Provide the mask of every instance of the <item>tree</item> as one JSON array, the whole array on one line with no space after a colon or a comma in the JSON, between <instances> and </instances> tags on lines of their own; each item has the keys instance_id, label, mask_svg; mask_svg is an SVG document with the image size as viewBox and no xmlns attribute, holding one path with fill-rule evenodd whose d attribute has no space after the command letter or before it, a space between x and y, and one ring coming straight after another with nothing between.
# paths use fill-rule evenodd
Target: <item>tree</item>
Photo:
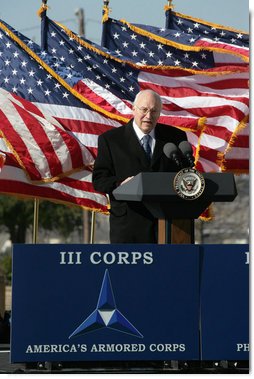
<instances>
[{"instance_id":1,"label":"tree","mask_svg":"<svg viewBox=\"0 0 254 379\"><path fill-rule=\"evenodd\" d=\"M71 233L77 229L82 228L82 209L79 207L73 207L60 204L56 204L51 202L41 201L39 208L39 226L46 230L56 230L65 241Z\"/></svg>"},{"instance_id":2,"label":"tree","mask_svg":"<svg viewBox=\"0 0 254 379\"><path fill-rule=\"evenodd\" d=\"M9 196L0 196L0 231L9 233L12 243L25 243L27 231L32 228L33 224L34 210L34 200L22 200ZM77 228L82 228L82 209L78 207L71 207L61 204L57 204L47 201L40 201L39 206L39 229L54 231L62 236L64 240Z\"/></svg>"},{"instance_id":3,"label":"tree","mask_svg":"<svg viewBox=\"0 0 254 379\"><path fill-rule=\"evenodd\" d=\"M0 258L0 274L1 272L2 271L6 281L9 284L11 284L12 274L12 257L10 253L9 254L5 254L1 257Z\"/></svg>"},{"instance_id":4,"label":"tree","mask_svg":"<svg viewBox=\"0 0 254 379\"><path fill-rule=\"evenodd\" d=\"M29 200L17 200L16 198L7 196L0 196L0 217L1 229L2 231L9 232L11 241L14 243L24 243L26 238L26 232L29 226L32 225L33 219L33 201Z\"/></svg>"}]
</instances>

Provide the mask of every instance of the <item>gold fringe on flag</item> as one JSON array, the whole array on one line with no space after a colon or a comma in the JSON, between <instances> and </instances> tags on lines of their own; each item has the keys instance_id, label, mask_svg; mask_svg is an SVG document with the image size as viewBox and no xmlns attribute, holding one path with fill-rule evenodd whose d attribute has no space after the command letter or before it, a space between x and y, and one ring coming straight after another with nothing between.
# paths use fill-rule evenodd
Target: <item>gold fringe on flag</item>
<instances>
[{"instance_id":1,"label":"gold fringe on flag","mask_svg":"<svg viewBox=\"0 0 254 379\"><path fill-rule=\"evenodd\" d=\"M109 13L111 12L111 8L110 8L106 5L104 5L103 8L103 12L102 23L103 23L107 22L109 17Z\"/></svg>"},{"instance_id":2,"label":"gold fringe on flag","mask_svg":"<svg viewBox=\"0 0 254 379\"><path fill-rule=\"evenodd\" d=\"M201 117L200 119L199 117L198 124L198 130L201 130L203 133L203 131L205 128L205 124L207 120L207 118L205 117Z\"/></svg>"},{"instance_id":3,"label":"gold fringe on flag","mask_svg":"<svg viewBox=\"0 0 254 379\"><path fill-rule=\"evenodd\" d=\"M164 44L170 46L186 51L193 51L197 52L204 51L208 51L227 54L233 55L239 57L243 60L247 62L249 62L249 58L239 53L226 50L222 48L215 47L201 46L190 46L175 42L169 40L163 37L162 37L138 27L131 24L127 21L123 19L119 21L126 25L133 31L138 34L154 39L156 41ZM200 22L202 21L201 19Z\"/></svg>"},{"instance_id":4,"label":"gold fringe on flag","mask_svg":"<svg viewBox=\"0 0 254 379\"><path fill-rule=\"evenodd\" d=\"M213 210L212 205L209 205L207 209L199 216L199 219L202 221L209 222L207 221L212 221L214 218L214 214Z\"/></svg>"},{"instance_id":5,"label":"gold fringe on flag","mask_svg":"<svg viewBox=\"0 0 254 379\"><path fill-rule=\"evenodd\" d=\"M237 29L219 24L214 23L206 21L202 20L204 19L197 18L183 14L178 12L174 12L174 16L175 15L179 17L185 18L196 22L205 24L205 25L221 29L234 32L238 32L249 35L249 33L246 32L242 30Z\"/></svg>"},{"instance_id":6,"label":"gold fringe on flag","mask_svg":"<svg viewBox=\"0 0 254 379\"><path fill-rule=\"evenodd\" d=\"M200 122L200 134L198 138L198 141L195 154L195 158L194 165L196 166L197 163L199 159L200 145L202 135L206 128L206 123L205 125L206 119L204 116L203 118L199 119L203 121Z\"/></svg>"},{"instance_id":7,"label":"gold fringe on flag","mask_svg":"<svg viewBox=\"0 0 254 379\"><path fill-rule=\"evenodd\" d=\"M226 163L226 159L225 157L226 155L232 148L236 139L237 139L239 132L246 127L249 120L249 115L248 115L243 118L243 119L238 125L232 135L226 149L223 153L221 152L218 153L216 162L223 172L227 171ZM242 170L240 169L236 171L233 172L238 173L247 173L246 170Z\"/></svg>"},{"instance_id":8,"label":"gold fringe on flag","mask_svg":"<svg viewBox=\"0 0 254 379\"><path fill-rule=\"evenodd\" d=\"M37 15L41 18L43 12L47 11L47 10L51 8L47 5L46 4L42 4L40 8L37 12Z\"/></svg>"},{"instance_id":9,"label":"gold fringe on flag","mask_svg":"<svg viewBox=\"0 0 254 379\"><path fill-rule=\"evenodd\" d=\"M86 48L108 58L123 64L125 63L132 67L133 67L139 70L143 68L146 69L159 71L168 70L180 70L194 74L209 76L217 76L235 73L244 71L241 68L237 69L225 71L219 71L217 72L205 70L205 71L186 68L183 68L179 66L164 66L144 65L136 64L130 61L123 59L117 58L93 46L80 38L64 25L58 22L54 22L59 26L65 31L67 35ZM128 25L126 21L124 22ZM123 20L120 21L123 22ZM247 67L246 70L247 72Z\"/></svg>"}]
</instances>

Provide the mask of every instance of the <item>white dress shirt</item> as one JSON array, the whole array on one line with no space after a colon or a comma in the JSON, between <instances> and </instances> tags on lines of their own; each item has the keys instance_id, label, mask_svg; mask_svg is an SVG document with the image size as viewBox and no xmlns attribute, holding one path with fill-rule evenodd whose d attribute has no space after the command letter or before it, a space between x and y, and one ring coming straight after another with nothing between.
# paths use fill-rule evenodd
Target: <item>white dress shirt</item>
<instances>
[{"instance_id":1,"label":"white dress shirt","mask_svg":"<svg viewBox=\"0 0 254 379\"><path fill-rule=\"evenodd\" d=\"M145 135L142 131L137 125L133 119L133 127L136 134L141 145L142 145L141 140L144 136ZM155 139L155 132L153 128L152 130L149 134L151 138L150 140L150 144L152 155L154 150L156 140Z\"/></svg>"}]
</instances>

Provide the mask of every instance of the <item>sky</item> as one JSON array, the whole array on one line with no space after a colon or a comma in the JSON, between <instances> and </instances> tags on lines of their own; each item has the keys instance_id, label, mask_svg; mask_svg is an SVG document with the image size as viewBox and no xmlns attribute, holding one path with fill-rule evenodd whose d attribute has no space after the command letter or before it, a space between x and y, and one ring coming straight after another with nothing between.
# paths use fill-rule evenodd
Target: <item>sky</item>
<instances>
[{"instance_id":1,"label":"sky","mask_svg":"<svg viewBox=\"0 0 254 379\"><path fill-rule=\"evenodd\" d=\"M202 19L210 22L232 27L249 33L249 0L173 0L174 10L180 13ZM85 37L93 42L100 43L102 27L101 23L103 3L103 0L48 0L47 4L50 8L47 13L49 18L62 23L70 29L78 33L78 18L75 14L79 9L83 9L85 17ZM117 19L124 19L129 22L164 27L165 21L164 6L168 4L168 0L110 0L109 5L111 9L110 17ZM0 18L4 21L36 42L40 45L40 20L36 13L42 4L42 0L2 0L0 10Z\"/></svg>"}]
</instances>

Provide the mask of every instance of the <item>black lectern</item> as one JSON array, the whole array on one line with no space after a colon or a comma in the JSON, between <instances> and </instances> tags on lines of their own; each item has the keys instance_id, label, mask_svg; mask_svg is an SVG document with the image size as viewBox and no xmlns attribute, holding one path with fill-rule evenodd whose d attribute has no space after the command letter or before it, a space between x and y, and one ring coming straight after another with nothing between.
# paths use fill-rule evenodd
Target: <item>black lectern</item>
<instances>
[{"instance_id":1,"label":"black lectern","mask_svg":"<svg viewBox=\"0 0 254 379\"><path fill-rule=\"evenodd\" d=\"M134 201L142 201L146 207L159 221L159 234L158 243L194 243L194 220L200 216L212 202L230 202L234 200L237 195L236 187L233 173L206 173L202 174L205 181L205 188L201 196L193 200L187 200L180 197L176 192L173 184L176 173L166 172L144 172L137 175L127 183L120 186L113 191L113 195L117 200ZM167 238L166 225L166 221L171 224L171 232L170 238Z\"/></svg>"}]
</instances>

